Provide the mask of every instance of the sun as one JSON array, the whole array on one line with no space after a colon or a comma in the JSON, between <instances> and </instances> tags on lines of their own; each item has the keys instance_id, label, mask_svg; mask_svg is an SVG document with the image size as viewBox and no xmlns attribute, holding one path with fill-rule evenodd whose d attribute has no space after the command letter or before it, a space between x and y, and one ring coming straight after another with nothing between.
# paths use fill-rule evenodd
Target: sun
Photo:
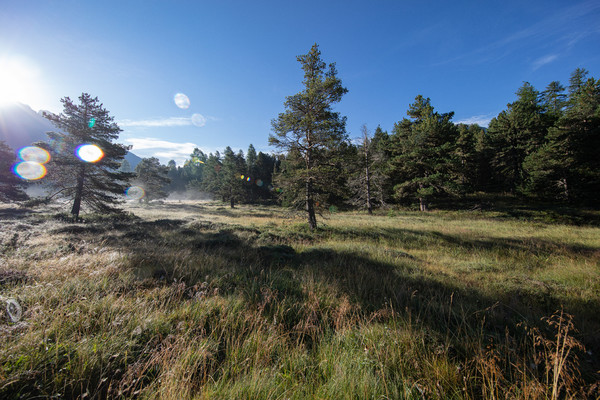
<instances>
[{"instance_id":1,"label":"sun","mask_svg":"<svg viewBox=\"0 0 600 400\"><path fill-rule=\"evenodd\" d=\"M43 92L40 82L40 70L32 62L25 58L17 56L6 56L0 55L0 106L18 102L33 106L41 104Z\"/></svg>"}]
</instances>

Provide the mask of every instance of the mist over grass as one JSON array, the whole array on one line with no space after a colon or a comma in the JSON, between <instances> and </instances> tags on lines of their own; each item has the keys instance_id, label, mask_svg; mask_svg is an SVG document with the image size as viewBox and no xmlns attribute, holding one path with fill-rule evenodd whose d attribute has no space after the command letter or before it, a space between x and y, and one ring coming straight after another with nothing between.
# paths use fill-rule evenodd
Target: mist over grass
<instances>
[{"instance_id":1,"label":"mist over grass","mask_svg":"<svg viewBox=\"0 0 600 400\"><path fill-rule=\"evenodd\" d=\"M187 200L206 201L210 201L214 200L214 195L208 192L191 189L187 189L187 190L179 192L171 192L166 200L169 201L182 201Z\"/></svg>"},{"instance_id":2,"label":"mist over grass","mask_svg":"<svg viewBox=\"0 0 600 400\"><path fill-rule=\"evenodd\" d=\"M0 397L108 397L183 399L242 398L251 399L356 398L581 398L598 396L600 305L600 228L510 217L499 211L438 211L425 214L398 210L371 216L357 212L327 214L315 233L306 228L303 217L280 207L243 206L233 209L218 202L182 201L145 204L129 203L125 214L116 216L84 215L85 224L66 222L56 211L0 208L1 235L0 296L17 300L24 307L21 321L11 322L0 308Z\"/></svg>"}]
</instances>

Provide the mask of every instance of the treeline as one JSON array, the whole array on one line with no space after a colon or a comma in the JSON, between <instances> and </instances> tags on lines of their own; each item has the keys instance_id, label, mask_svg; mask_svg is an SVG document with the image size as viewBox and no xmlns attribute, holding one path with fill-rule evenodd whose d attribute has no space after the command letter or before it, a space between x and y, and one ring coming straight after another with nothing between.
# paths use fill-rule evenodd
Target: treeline
<instances>
[{"instance_id":1,"label":"treeline","mask_svg":"<svg viewBox=\"0 0 600 400\"><path fill-rule=\"evenodd\" d=\"M600 147L600 83L583 69L575 69L566 88L557 81L552 82L541 92L526 82L516 91L517 99L491 121L487 129L476 125L456 124L452 122L453 112L441 113L435 110L430 99L419 95L409 107L406 117L396 123L389 134L378 126L372 133L363 125L360 140L350 141L345 133L311 156L320 159L319 169L310 171L316 177L311 188L315 207L360 207L369 211L393 203L418 204L421 210L427 210L432 202L480 193L508 193L536 200L554 201L582 205L592 205L600 192L600 158L596 153ZM206 155L196 148L184 165L179 167L171 160L165 170L170 182L165 188L170 193L193 189L211 193L228 203L277 201L287 206L305 207L306 162L300 162L302 149L291 146L285 154L277 156L258 152L250 145L245 155L241 150L236 153L228 146L224 152Z\"/></svg>"},{"instance_id":2,"label":"treeline","mask_svg":"<svg viewBox=\"0 0 600 400\"><path fill-rule=\"evenodd\" d=\"M580 67L573 72L566 87L554 80L541 92L526 82L516 92L517 98L485 127L452 123L453 112L442 113L434 109L430 99L419 95L407 110L407 117L395 123L390 133L378 127L372 133L363 125L360 140L350 140L345 129L346 118L330 109L348 90L342 86L334 64L326 65L316 44L307 54L297 57L304 71L304 90L285 99L285 111L273 120L269 143L280 151L277 155L257 152L251 144L245 154L227 147L223 153L206 154L197 148L181 167L171 160L166 167L156 158L143 159L133 171L124 159L128 147L115 143L121 130L98 100L83 92L77 104L67 97L62 99L64 109L61 114L44 114L59 129L48 133L49 140L28 148L32 153L20 154L15 167L12 150L0 142L0 201L24 201L27 182L42 182L49 193L43 201L62 198L73 202L71 213L77 219L82 206L99 212L115 211L124 194L144 201L165 198L171 194L190 190L209 193L234 207L236 203L273 202L305 210L310 228L316 229L316 212L333 207L344 208L358 207L369 211L391 204L417 205L422 211L441 203L488 193L509 193L531 200L597 206L600 183L600 82ZM99 157L84 155L84 149L94 150Z\"/></svg>"},{"instance_id":3,"label":"treeline","mask_svg":"<svg viewBox=\"0 0 600 400\"><path fill-rule=\"evenodd\" d=\"M211 194L233 206L237 203L273 202L276 198L277 189L273 185L273 175L277 161L275 156L261 152L257 152L251 143L245 155L240 149L237 153L228 146L222 154L218 152L206 154L196 147L182 166L177 166L173 159L165 166L160 166L156 158L144 159L134 168L138 179L133 181L144 188L146 192L145 200L164 198L170 194L181 195L202 192Z\"/></svg>"},{"instance_id":4,"label":"treeline","mask_svg":"<svg viewBox=\"0 0 600 400\"><path fill-rule=\"evenodd\" d=\"M352 162L345 164L351 183L362 182L355 191L356 199L365 199L364 204L367 209L370 204L365 197L369 197L374 204L383 204L387 201L418 201L423 211L432 200L447 197L459 197L478 192L499 193L510 193L533 199L592 205L598 198L600 191L600 157L596 154L600 146L600 81L587 77L588 72L579 68L572 73L567 89L557 81L551 82L542 93L526 82L516 91L517 99L491 121L487 129L478 126L452 123L453 113L438 113L429 99L418 95L407 111L408 116L395 124L391 135L378 128L371 139L365 132L361 144L349 147ZM365 196L369 189L366 183L371 180L370 196Z\"/></svg>"}]
</instances>

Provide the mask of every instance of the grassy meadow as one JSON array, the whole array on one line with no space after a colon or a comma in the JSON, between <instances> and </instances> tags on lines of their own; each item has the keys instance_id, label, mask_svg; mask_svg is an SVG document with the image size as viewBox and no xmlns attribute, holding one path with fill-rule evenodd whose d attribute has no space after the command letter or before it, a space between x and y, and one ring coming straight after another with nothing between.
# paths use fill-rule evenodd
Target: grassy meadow
<instances>
[{"instance_id":1,"label":"grassy meadow","mask_svg":"<svg viewBox=\"0 0 600 400\"><path fill-rule=\"evenodd\" d=\"M311 233L301 215L280 207L242 205L233 210L220 203L187 201L149 205L129 204L123 216L84 215L84 222L71 223L59 211L0 207L0 398L281 399L501 399L599 398L600 388L600 226L568 223L540 218L523 218L492 210L415 212L395 210L372 216L358 212L326 213L319 218L320 228ZM22 319L13 323L5 309L5 300L14 298L22 307Z\"/></svg>"}]
</instances>

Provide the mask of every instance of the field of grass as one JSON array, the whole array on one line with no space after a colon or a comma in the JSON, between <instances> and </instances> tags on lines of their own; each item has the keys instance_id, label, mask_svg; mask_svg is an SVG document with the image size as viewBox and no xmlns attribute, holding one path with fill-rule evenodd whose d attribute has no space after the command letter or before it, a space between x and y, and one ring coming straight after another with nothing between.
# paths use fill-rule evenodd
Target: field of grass
<instances>
[{"instance_id":1,"label":"field of grass","mask_svg":"<svg viewBox=\"0 0 600 400\"><path fill-rule=\"evenodd\" d=\"M394 399L599 398L600 388L600 227L518 219L493 211L435 211L427 213L392 211L373 216L355 212L323 215L316 233L308 230L301 215L277 207L241 206L233 210L219 203L170 202L149 206L129 205L126 214L114 217L89 215L80 223L69 222L56 212L0 207L0 398L283 399ZM22 319L13 323L5 309L7 299L15 299L22 307Z\"/></svg>"}]
</instances>

